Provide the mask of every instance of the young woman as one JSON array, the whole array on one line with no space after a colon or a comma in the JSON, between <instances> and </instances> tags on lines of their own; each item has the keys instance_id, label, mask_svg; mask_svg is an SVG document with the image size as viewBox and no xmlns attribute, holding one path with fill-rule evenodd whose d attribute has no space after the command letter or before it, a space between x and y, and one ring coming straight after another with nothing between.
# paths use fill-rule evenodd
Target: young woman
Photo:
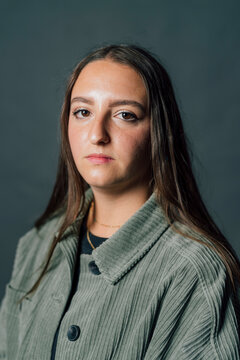
<instances>
[{"instance_id":1,"label":"young woman","mask_svg":"<svg viewBox=\"0 0 240 360\"><path fill-rule=\"evenodd\" d=\"M33 228L19 240L12 275L2 302L0 317L0 359L27 359L139 360L214 359L239 360L239 293L240 271L239 262L231 247L209 215L201 199L193 174L180 115L170 80L162 65L145 49L131 45L111 45L97 49L84 58L75 69L69 81L61 114L61 150L57 178L48 206Z\"/></svg>"}]
</instances>

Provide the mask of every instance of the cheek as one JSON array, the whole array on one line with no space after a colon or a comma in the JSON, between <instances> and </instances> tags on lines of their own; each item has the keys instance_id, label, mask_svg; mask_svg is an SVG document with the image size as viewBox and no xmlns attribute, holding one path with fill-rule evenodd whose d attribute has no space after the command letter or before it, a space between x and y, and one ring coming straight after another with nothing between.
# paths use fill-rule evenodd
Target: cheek
<instances>
[{"instance_id":1,"label":"cheek","mask_svg":"<svg viewBox=\"0 0 240 360\"><path fill-rule=\"evenodd\" d=\"M121 150L123 156L124 157L128 163L143 161L143 159L149 159L150 141L150 136L149 132L138 132L140 133L131 134L131 133L120 138L119 141L119 146L118 146Z\"/></svg>"},{"instance_id":2,"label":"cheek","mask_svg":"<svg viewBox=\"0 0 240 360\"><path fill-rule=\"evenodd\" d=\"M82 140L80 131L73 126L69 122L68 131L68 136L71 150L72 150L73 155L81 149Z\"/></svg>"}]
</instances>

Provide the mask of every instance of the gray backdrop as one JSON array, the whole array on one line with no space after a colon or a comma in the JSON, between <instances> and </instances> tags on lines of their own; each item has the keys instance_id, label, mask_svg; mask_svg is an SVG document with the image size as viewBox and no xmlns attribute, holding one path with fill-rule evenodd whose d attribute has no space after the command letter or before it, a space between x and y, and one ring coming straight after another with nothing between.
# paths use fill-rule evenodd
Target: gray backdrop
<instances>
[{"instance_id":1,"label":"gray backdrop","mask_svg":"<svg viewBox=\"0 0 240 360\"><path fill-rule=\"evenodd\" d=\"M11 273L16 246L19 237L32 227L33 222L42 212L50 195L55 178L59 141L59 117L66 81L73 67L86 52L97 46L115 42L129 42L144 46L159 56L171 76L184 121L185 127L195 155L194 168L202 195L212 215L239 255L240 251L239 236L239 180L240 176L239 161L239 114L240 72L239 21L240 1L207 0L197 1L125 1L51 1L50 5L41 1L8 1L0 3L0 33L1 79L0 83L1 119L1 212L0 299Z\"/></svg>"}]
</instances>

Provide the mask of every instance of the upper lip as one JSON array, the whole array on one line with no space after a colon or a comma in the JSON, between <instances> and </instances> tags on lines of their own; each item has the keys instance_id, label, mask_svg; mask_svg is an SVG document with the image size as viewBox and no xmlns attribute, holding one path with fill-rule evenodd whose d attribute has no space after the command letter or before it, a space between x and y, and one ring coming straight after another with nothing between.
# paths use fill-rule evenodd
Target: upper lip
<instances>
[{"instance_id":1,"label":"upper lip","mask_svg":"<svg viewBox=\"0 0 240 360\"><path fill-rule=\"evenodd\" d=\"M85 157L89 157L104 158L111 158L112 160L112 157L106 154L100 153L93 153L88 155Z\"/></svg>"}]
</instances>

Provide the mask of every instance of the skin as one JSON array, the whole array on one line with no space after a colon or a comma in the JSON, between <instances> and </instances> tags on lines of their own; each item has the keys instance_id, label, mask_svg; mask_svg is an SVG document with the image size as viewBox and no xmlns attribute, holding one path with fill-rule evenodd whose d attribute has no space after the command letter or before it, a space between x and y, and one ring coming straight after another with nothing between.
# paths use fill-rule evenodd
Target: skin
<instances>
[{"instance_id":1,"label":"skin","mask_svg":"<svg viewBox=\"0 0 240 360\"><path fill-rule=\"evenodd\" d=\"M141 207L151 194L148 186L150 173L150 119L148 111L148 97L144 83L140 75L131 67L105 59L95 61L86 65L80 74L73 88L71 96L71 106L69 118L68 133L71 150L77 168L79 172L92 189L95 202L94 214L89 214L88 221L88 229L96 235L106 237L111 236L118 228L106 228L93 221L93 215L101 223L109 225L121 225ZM93 153L102 153L111 157L111 161L99 164L94 163L85 157ZM117 100L133 100L139 103L141 107L131 104L111 104Z\"/></svg>"}]
</instances>

